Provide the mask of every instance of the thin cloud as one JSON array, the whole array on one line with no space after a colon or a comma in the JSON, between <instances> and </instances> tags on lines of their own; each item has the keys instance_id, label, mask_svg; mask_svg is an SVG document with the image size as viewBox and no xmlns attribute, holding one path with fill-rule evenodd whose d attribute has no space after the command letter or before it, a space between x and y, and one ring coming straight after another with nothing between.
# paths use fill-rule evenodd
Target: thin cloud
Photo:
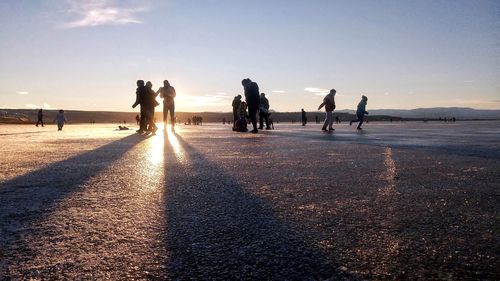
<instances>
[{"instance_id":1,"label":"thin cloud","mask_svg":"<svg viewBox=\"0 0 500 281\"><path fill-rule=\"evenodd\" d=\"M274 93L278 93L278 94L282 93L286 93L286 91L280 90L274 90L270 92Z\"/></svg>"},{"instance_id":2,"label":"thin cloud","mask_svg":"<svg viewBox=\"0 0 500 281\"><path fill-rule=\"evenodd\" d=\"M17 94L22 95L27 95L30 93L26 91L18 91Z\"/></svg>"},{"instance_id":3,"label":"thin cloud","mask_svg":"<svg viewBox=\"0 0 500 281\"><path fill-rule=\"evenodd\" d=\"M305 91L316 95L321 96L325 95L329 93L329 90L320 88L310 87L304 88Z\"/></svg>"},{"instance_id":4,"label":"thin cloud","mask_svg":"<svg viewBox=\"0 0 500 281\"><path fill-rule=\"evenodd\" d=\"M387 96L390 95L388 92L385 92L383 95Z\"/></svg>"},{"instance_id":5,"label":"thin cloud","mask_svg":"<svg viewBox=\"0 0 500 281\"><path fill-rule=\"evenodd\" d=\"M52 108L49 104L45 103L43 103L43 105L30 104L26 104L25 107L32 109L37 109L41 108L46 109L52 109Z\"/></svg>"},{"instance_id":6,"label":"thin cloud","mask_svg":"<svg viewBox=\"0 0 500 281\"><path fill-rule=\"evenodd\" d=\"M63 24L63 28L93 27L103 25L115 25L138 24L142 23L142 21L138 19L136 14L145 11L145 7L128 7L131 5L126 2L121 2L110 0L71 0L68 2L69 7L65 12L75 19Z\"/></svg>"}]
</instances>

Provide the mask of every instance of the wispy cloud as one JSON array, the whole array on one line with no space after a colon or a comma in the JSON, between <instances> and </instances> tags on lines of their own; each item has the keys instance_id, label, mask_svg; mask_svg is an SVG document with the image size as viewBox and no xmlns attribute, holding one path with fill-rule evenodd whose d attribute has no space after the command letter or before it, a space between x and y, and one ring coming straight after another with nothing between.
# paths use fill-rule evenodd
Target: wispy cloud
<instances>
[{"instance_id":1,"label":"wispy cloud","mask_svg":"<svg viewBox=\"0 0 500 281\"><path fill-rule=\"evenodd\" d=\"M278 93L278 94L287 92L283 90L273 90L270 92L274 93Z\"/></svg>"},{"instance_id":2,"label":"wispy cloud","mask_svg":"<svg viewBox=\"0 0 500 281\"><path fill-rule=\"evenodd\" d=\"M137 18L137 14L146 10L145 7L134 6L126 1L100 0L70 0L67 2L69 7L66 11L73 19L63 24L63 28L71 28L95 26L106 25L115 25L138 24L143 22Z\"/></svg>"},{"instance_id":3,"label":"wispy cloud","mask_svg":"<svg viewBox=\"0 0 500 281\"><path fill-rule=\"evenodd\" d=\"M325 95L329 93L329 90L320 88L310 87L306 87L304 90L307 92L312 93L316 95L321 96Z\"/></svg>"},{"instance_id":4,"label":"wispy cloud","mask_svg":"<svg viewBox=\"0 0 500 281\"><path fill-rule=\"evenodd\" d=\"M387 96L390 95L388 92L385 92L383 95Z\"/></svg>"},{"instance_id":5,"label":"wispy cloud","mask_svg":"<svg viewBox=\"0 0 500 281\"><path fill-rule=\"evenodd\" d=\"M229 107L232 105L228 99L231 96L215 95L209 95L211 94L196 96L198 95L192 95L180 93L177 93L176 100L180 103L185 107L195 108L204 107L223 106L227 105Z\"/></svg>"},{"instance_id":6,"label":"wispy cloud","mask_svg":"<svg viewBox=\"0 0 500 281\"><path fill-rule=\"evenodd\" d=\"M24 105L28 108L33 109L37 109L41 108L46 109L52 109L52 108L49 104L45 103L42 104L44 105L28 104Z\"/></svg>"},{"instance_id":7,"label":"wispy cloud","mask_svg":"<svg viewBox=\"0 0 500 281\"><path fill-rule=\"evenodd\" d=\"M500 100L498 99L486 100L488 99L455 99L455 102L461 104L467 105L468 104L472 104L479 105L477 104L488 105L494 105L492 104L500 105Z\"/></svg>"},{"instance_id":8,"label":"wispy cloud","mask_svg":"<svg viewBox=\"0 0 500 281\"><path fill-rule=\"evenodd\" d=\"M18 91L17 94L22 95L27 95L30 93L26 91Z\"/></svg>"}]
</instances>

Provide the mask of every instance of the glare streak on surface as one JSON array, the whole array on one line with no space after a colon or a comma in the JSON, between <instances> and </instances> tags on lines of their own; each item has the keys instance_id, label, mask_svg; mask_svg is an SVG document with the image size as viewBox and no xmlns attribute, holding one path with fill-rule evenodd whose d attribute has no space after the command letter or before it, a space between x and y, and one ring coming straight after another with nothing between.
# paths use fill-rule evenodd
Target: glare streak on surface
<instances>
[{"instance_id":1,"label":"glare streak on surface","mask_svg":"<svg viewBox=\"0 0 500 281\"><path fill-rule=\"evenodd\" d=\"M167 126L163 133L164 133L164 140L166 145L167 141L171 146L175 155L179 162L184 163L186 162L186 155L177 138L176 133L169 127L171 126Z\"/></svg>"}]
</instances>

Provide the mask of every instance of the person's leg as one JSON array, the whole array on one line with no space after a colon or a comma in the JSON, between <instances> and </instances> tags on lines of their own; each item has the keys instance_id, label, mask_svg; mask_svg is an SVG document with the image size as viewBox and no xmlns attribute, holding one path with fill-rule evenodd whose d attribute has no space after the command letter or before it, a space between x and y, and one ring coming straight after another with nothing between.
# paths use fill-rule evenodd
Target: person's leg
<instances>
[{"instance_id":1,"label":"person's leg","mask_svg":"<svg viewBox=\"0 0 500 281\"><path fill-rule=\"evenodd\" d=\"M256 116L257 112L257 108L252 106L249 106L248 108L251 122L253 126L253 131L251 132L257 132L257 118Z\"/></svg>"},{"instance_id":2,"label":"person's leg","mask_svg":"<svg viewBox=\"0 0 500 281\"><path fill-rule=\"evenodd\" d=\"M141 106L140 113L140 131L146 131L147 123L147 115L146 108L143 106Z\"/></svg>"},{"instance_id":3,"label":"person's leg","mask_svg":"<svg viewBox=\"0 0 500 281\"><path fill-rule=\"evenodd\" d=\"M164 127L166 127L167 123L168 116L168 112L169 108L167 104L165 103L163 103L163 117Z\"/></svg>"},{"instance_id":4,"label":"person's leg","mask_svg":"<svg viewBox=\"0 0 500 281\"><path fill-rule=\"evenodd\" d=\"M266 115L265 113L265 118L264 120L266 125L266 129L269 130L270 128L269 119L269 115L271 115L267 113Z\"/></svg>"},{"instance_id":5,"label":"person's leg","mask_svg":"<svg viewBox=\"0 0 500 281\"><path fill-rule=\"evenodd\" d=\"M334 122L333 117L333 111L331 112L329 112L329 118L328 129L330 130L334 130L332 126L333 124L333 120Z\"/></svg>"},{"instance_id":6,"label":"person's leg","mask_svg":"<svg viewBox=\"0 0 500 281\"><path fill-rule=\"evenodd\" d=\"M170 115L171 127L174 128L175 122L175 104L172 104L170 107Z\"/></svg>"},{"instance_id":7,"label":"person's leg","mask_svg":"<svg viewBox=\"0 0 500 281\"><path fill-rule=\"evenodd\" d=\"M360 114L362 115L358 115L357 117L359 121L359 123L357 127L358 130L361 129L361 125L363 124L364 120L364 115Z\"/></svg>"},{"instance_id":8,"label":"person's leg","mask_svg":"<svg viewBox=\"0 0 500 281\"><path fill-rule=\"evenodd\" d=\"M257 129L263 129L264 118L264 114L263 113L259 111L259 128Z\"/></svg>"},{"instance_id":9,"label":"person's leg","mask_svg":"<svg viewBox=\"0 0 500 281\"><path fill-rule=\"evenodd\" d=\"M328 117L329 119L329 115L328 113L330 112L326 112L325 115L325 120L323 125L322 130L326 131L327 130L327 126L328 126L329 121Z\"/></svg>"},{"instance_id":10,"label":"person's leg","mask_svg":"<svg viewBox=\"0 0 500 281\"><path fill-rule=\"evenodd\" d=\"M40 119L41 125L43 128L44 126L43 119Z\"/></svg>"},{"instance_id":11,"label":"person's leg","mask_svg":"<svg viewBox=\"0 0 500 281\"><path fill-rule=\"evenodd\" d=\"M358 115L356 120L351 120L350 122L350 126L353 125L351 124L359 121L360 121Z\"/></svg>"}]
</instances>

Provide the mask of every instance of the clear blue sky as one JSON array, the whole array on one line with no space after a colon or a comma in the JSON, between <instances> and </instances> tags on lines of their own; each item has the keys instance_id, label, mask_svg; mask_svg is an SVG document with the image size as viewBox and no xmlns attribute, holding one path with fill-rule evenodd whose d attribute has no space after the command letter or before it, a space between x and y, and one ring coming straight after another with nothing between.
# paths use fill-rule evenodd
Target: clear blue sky
<instances>
[{"instance_id":1,"label":"clear blue sky","mask_svg":"<svg viewBox=\"0 0 500 281\"><path fill-rule=\"evenodd\" d=\"M336 88L338 109L355 108L362 93L369 97L368 108L408 108L443 106L455 106L479 108L500 108L500 1L469 1L404 0L384 1L249 1L227 0L116 1L106 0L82 1L48 0L44 1L2 0L0 6L0 107L13 108L45 107L70 109L132 111L136 79L152 80L155 89L167 78L178 92L177 111L230 111L231 98L242 92L240 80L249 76L269 97L271 108L279 111L316 110L325 90Z\"/></svg>"}]
</instances>

